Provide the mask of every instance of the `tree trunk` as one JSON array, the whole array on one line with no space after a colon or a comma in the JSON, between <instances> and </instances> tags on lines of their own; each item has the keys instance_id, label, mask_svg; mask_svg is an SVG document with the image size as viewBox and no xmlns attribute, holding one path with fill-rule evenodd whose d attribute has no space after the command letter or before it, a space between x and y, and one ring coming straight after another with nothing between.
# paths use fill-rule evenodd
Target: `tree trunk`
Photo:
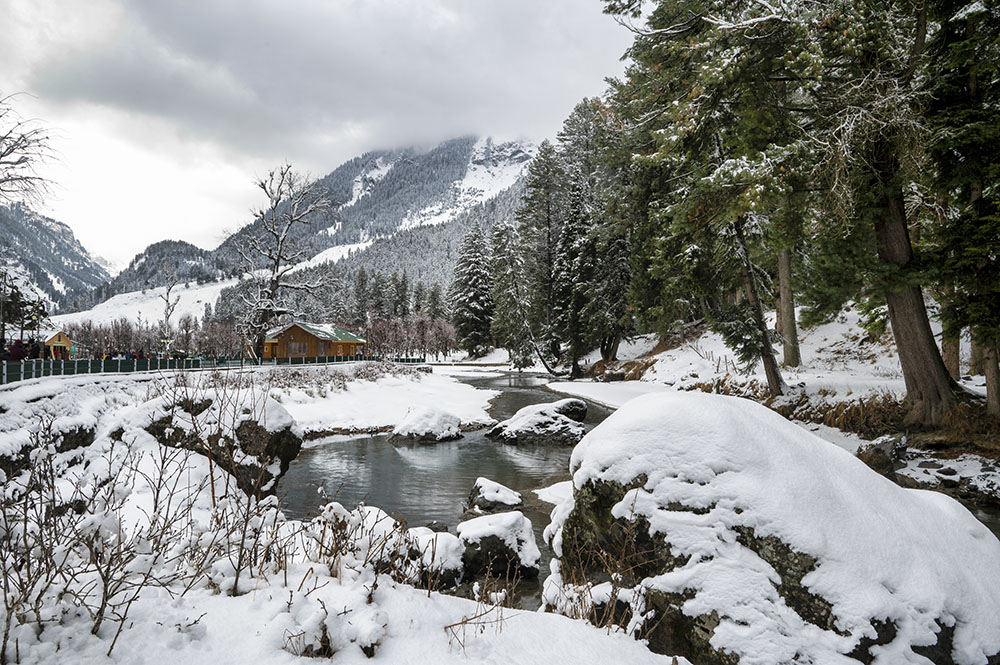
<instances>
[{"instance_id":1,"label":"tree trunk","mask_svg":"<svg viewBox=\"0 0 1000 665\"><path fill-rule=\"evenodd\" d=\"M937 426L956 400L952 381L943 362L931 329L920 286L903 283L891 286L886 295L890 322L896 344L906 388L909 411L904 420L905 425ZM903 195L897 179L898 165L893 157L889 145L883 145L877 165L883 188L880 199L882 209L874 222L879 258L884 262L903 270L911 263L913 256L907 226Z\"/></svg>"},{"instance_id":2,"label":"tree trunk","mask_svg":"<svg viewBox=\"0 0 1000 665\"><path fill-rule=\"evenodd\" d=\"M983 361L986 380L987 396L987 411L991 416L1000 417L1000 366L997 361L1000 361L1000 354L996 340L992 340L992 343L986 345Z\"/></svg>"},{"instance_id":3,"label":"tree trunk","mask_svg":"<svg viewBox=\"0 0 1000 665\"><path fill-rule=\"evenodd\" d=\"M958 380L961 374L960 361L960 338L956 338L948 337L942 334L941 347L942 359L949 374L953 379Z\"/></svg>"},{"instance_id":4,"label":"tree trunk","mask_svg":"<svg viewBox=\"0 0 1000 665\"><path fill-rule=\"evenodd\" d=\"M779 318L780 326L779 332L783 339L784 365L795 368L801 364L801 360L797 330L794 299L792 284L792 255L791 250L786 248L780 251L778 257L778 263L780 314Z\"/></svg>"},{"instance_id":5,"label":"tree trunk","mask_svg":"<svg viewBox=\"0 0 1000 665\"><path fill-rule=\"evenodd\" d=\"M617 335L611 335L601 338L600 347L601 357L604 362L612 362L617 360L617 352L621 338Z\"/></svg>"},{"instance_id":6,"label":"tree trunk","mask_svg":"<svg viewBox=\"0 0 1000 665\"><path fill-rule=\"evenodd\" d=\"M970 375L984 375L984 348L973 335L971 342L971 354L969 370Z\"/></svg>"},{"instance_id":7,"label":"tree trunk","mask_svg":"<svg viewBox=\"0 0 1000 665\"><path fill-rule=\"evenodd\" d=\"M765 371L769 392L773 396L782 395L786 387L780 373L770 340L770 335L765 320L755 284L752 275L749 254L743 233L741 220L737 220L734 225L736 238L740 245L741 261L741 274L743 279L746 295L754 318L755 326L760 336L761 358Z\"/></svg>"}]
</instances>

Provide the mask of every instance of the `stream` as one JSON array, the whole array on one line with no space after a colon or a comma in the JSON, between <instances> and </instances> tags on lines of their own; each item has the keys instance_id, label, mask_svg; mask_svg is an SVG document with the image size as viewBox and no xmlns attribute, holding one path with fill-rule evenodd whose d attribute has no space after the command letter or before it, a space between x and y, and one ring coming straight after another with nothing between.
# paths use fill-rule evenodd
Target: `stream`
<instances>
[{"instance_id":1,"label":"stream","mask_svg":"<svg viewBox=\"0 0 1000 665\"><path fill-rule=\"evenodd\" d=\"M292 519L307 519L317 514L320 507L332 499L350 508L359 502L378 507L410 526L423 526L433 522L444 523L452 533L463 518L463 507L478 477L485 477L521 493L525 504L520 510L531 520L541 554L540 580L547 576L551 552L541 537L553 506L537 499L532 491L569 478L568 467L572 446L504 445L485 438L486 428L465 433L460 440L434 444L390 442L387 435L337 436L313 442L314 446L302 450L280 482L278 494L284 511ZM489 409L490 416L498 421L507 419L523 406L554 401L565 397L543 388L552 378L538 375L506 373L501 376L455 377L477 388L499 390ZM585 424L588 431L606 418L612 410L589 402ZM538 606L538 590L532 584L523 595L524 606Z\"/></svg>"},{"instance_id":2,"label":"stream","mask_svg":"<svg viewBox=\"0 0 1000 665\"><path fill-rule=\"evenodd\" d=\"M361 502L378 507L410 526L423 526L433 522L444 523L452 533L463 518L463 507L478 476L486 477L521 493L525 504L520 510L531 520L541 554L539 582L548 574L548 563L552 554L541 536L553 506L538 500L532 491L569 478L568 467L572 446L515 446L499 444L484 437L486 429L468 432L458 441L433 444L390 442L387 435L336 436L314 442L312 447L303 449L279 484L279 496L284 512L293 519L309 519L326 503L334 499L349 508ZM523 406L554 401L563 397L544 388L550 377L543 375L504 373L500 376L455 377L473 387L500 391L488 410L497 421L507 419ZM1000 511L969 507L975 516L1000 538ZM610 415L611 410L588 401L587 431ZM538 605L540 584L522 590L522 603L529 609Z\"/></svg>"}]
</instances>

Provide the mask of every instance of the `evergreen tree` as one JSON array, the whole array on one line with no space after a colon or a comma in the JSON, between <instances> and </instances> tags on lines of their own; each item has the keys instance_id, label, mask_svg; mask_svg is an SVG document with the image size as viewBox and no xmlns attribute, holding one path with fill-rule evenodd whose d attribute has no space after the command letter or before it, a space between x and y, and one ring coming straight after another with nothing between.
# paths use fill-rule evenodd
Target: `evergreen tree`
<instances>
[{"instance_id":1,"label":"evergreen tree","mask_svg":"<svg viewBox=\"0 0 1000 665\"><path fill-rule=\"evenodd\" d=\"M414 287L413 294L413 311L416 313L424 312L425 308L426 286L422 280L418 280Z\"/></svg>"},{"instance_id":2,"label":"evergreen tree","mask_svg":"<svg viewBox=\"0 0 1000 665\"><path fill-rule=\"evenodd\" d=\"M565 343L571 367L571 378L582 375L578 359L588 351L591 337L585 315L591 291L595 259L591 231L591 219L584 192L587 188L585 176L581 171L577 171L575 180L570 189L569 202L557 247L556 270L556 321L561 340Z\"/></svg>"},{"instance_id":3,"label":"evergreen tree","mask_svg":"<svg viewBox=\"0 0 1000 665\"><path fill-rule=\"evenodd\" d=\"M433 321L448 319L448 314L441 284L433 283L427 292L425 309L429 318Z\"/></svg>"},{"instance_id":4,"label":"evergreen tree","mask_svg":"<svg viewBox=\"0 0 1000 665\"><path fill-rule=\"evenodd\" d=\"M363 265L355 274L353 290L353 320L355 325L363 326L366 322L367 314L371 306L371 300L368 273Z\"/></svg>"},{"instance_id":5,"label":"evergreen tree","mask_svg":"<svg viewBox=\"0 0 1000 665\"><path fill-rule=\"evenodd\" d=\"M493 308L491 293L492 287L489 273L487 247L483 233L478 226L473 226L464 237L456 264L450 295L452 307L452 319L460 347L472 356L481 355L488 351L491 336L490 331Z\"/></svg>"},{"instance_id":6,"label":"evergreen tree","mask_svg":"<svg viewBox=\"0 0 1000 665\"><path fill-rule=\"evenodd\" d=\"M563 189L563 169L554 147L549 141L543 141L536 156L529 167L526 179L526 192L522 205L517 212L524 252L525 283L529 294L530 307L527 313L527 322L533 333L533 338L544 344L551 357L558 358L560 354L559 335L553 315L555 307L555 273L556 247L561 229L560 213L562 209Z\"/></svg>"},{"instance_id":7,"label":"evergreen tree","mask_svg":"<svg viewBox=\"0 0 1000 665\"><path fill-rule=\"evenodd\" d=\"M394 272L391 285L392 293L392 312L394 316L401 317L409 316L410 310L410 300L409 281L405 270L401 272Z\"/></svg>"},{"instance_id":8,"label":"evergreen tree","mask_svg":"<svg viewBox=\"0 0 1000 665\"><path fill-rule=\"evenodd\" d=\"M649 229L650 249L669 263L659 266L652 260L650 267L659 273L658 287L649 294L664 299L659 316L674 310L680 300L689 313L694 308L689 295L698 295L702 311L748 366L763 361L770 393L777 395L785 390L763 317L762 282L767 274L755 264L755 255L761 253L763 233L748 233L763 228L780 198L788 198L780 174L801 150L788 131L789 119L780 98L773 104L760 104L761 94L768 90L759 84L781 69L775 62L783 53L782 25L768 27L769 39L743 42L737 14L745 8L709 2L658 2L649 19L649 30L641 32L629 53L634 61L626 81L616 86L617 104L649 142L639 161L653 172L649 204L654 207ZM717 289L738 285L745 299ZM611 3L613 11L629 4L628 11L641 9L638 3ZM663 130L648 126L649 119L663 125Z\"/></svg>"},{"instance_id":9,"label":"evergreen tree","mask_svg":"<svg viewBox=\"0 0 1000 665\"><path fill-rule=\"evenodd\" d=\"M531 334L527 327L525 314L527 307L524 290L524 277L523 262L520 251L520 239L515 225L501 220L492 229L490 270L494 308L490 329L494 343L508 351L512 366L522 368L531 364L532 348Z\"/></svg>"},{"instance_id":10,"label":"evergreen tree","mask_svg":"<svg viewBox=\"0 0 1000 665\"><path fill-rule=\"evenodd\" d=\"M997 364L1000 335L1000 199L995 184L1000 176L1000 84L997 79L1000 72L1000 12L983 4L976 5L950 0L939 0L931 5L931 19L941 24L929 41L930 66L935 75L924 80L932 92L929 116L932 131L931 154L936 170L934 187L940 201L947 207L932 232L940 281L948 297L941 302L945 336L956 344L962 328L969 327L978 346L984 349L988 412L1000 417L1000 371Z\"/></svg>"}]
</instances>

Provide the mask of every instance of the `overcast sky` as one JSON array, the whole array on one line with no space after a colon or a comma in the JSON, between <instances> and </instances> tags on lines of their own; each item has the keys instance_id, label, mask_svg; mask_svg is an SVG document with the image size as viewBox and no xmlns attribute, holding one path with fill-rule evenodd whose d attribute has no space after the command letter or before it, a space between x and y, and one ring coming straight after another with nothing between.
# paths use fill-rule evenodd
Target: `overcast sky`
<instances>
[{"instance_id":1,"label":"overcast sky","mask_svg":"<svg viewBox=\"0 0 1000 665\"><path fill-rule=\"evenodd\" d=\"M184 239L206 248L217 246L225 233L248 221L250 207L259 204L251 181L284 159L318 177L365 150L435 142L467 133L536 139L553 136L577 100L604 92L604 78L622 73L620 58L630 40L629 33L601 12L601 0L197 0L0 0L5 29L0 45L0 93L27 92L16 103L21 114L39 119L57 132L58 159L44 173L58 184L42 211L69 224L89 251L123 264L150 243L166 238Z\"/></svg>"}]
</instances>

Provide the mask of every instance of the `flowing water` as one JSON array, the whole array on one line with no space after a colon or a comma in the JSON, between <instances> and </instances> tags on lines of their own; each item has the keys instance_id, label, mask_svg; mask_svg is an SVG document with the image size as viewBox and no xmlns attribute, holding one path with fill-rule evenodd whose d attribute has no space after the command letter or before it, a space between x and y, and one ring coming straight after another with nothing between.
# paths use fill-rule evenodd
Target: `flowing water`
<instances>
[{"instance_id":1,"label":"flowing water","mask_svg":"<svg viewBox=\"0 0 1000 665\"><path fill-rule=\"evenodd\" d=\"M349 507L363 500L416 527L436 520L448 525L452 531L462 517L463 505L479 476L486 477L522 493L528 500L530 491L568 478L568 463L572 448L565 446L515 446L499 444L486 438L484 429L467 433L457 441L434 444L390 442L387 435L369 435L354 437L331 437L328 442L303 450L292 464L278 486L283 508L291 518L308 518L329 500L336 500ZM523 374L506 374L499 377L477 377L461 379L478 388L488 388L502 391L492 402L489 412L497 420L507 419L523 406L558 400L560 396L544 388L547 377ZM525 511L535 526L541 544L540 532L547 522L549 506L539 506L533 511ZM590 429L610 414L608 409L590 403L585 424Z\"/></svg>"},{"instance_id":2,"label":"flowing water","mask_svg":"<svg viewBox=\"0 0 1000 665\"><path fill-rule=\"evenodd\" d=\"M336 500L349 508L360 502L379 507L413 527L435 522L445 523L451 532L462 519L463 506L478 476L489 478L522 493L526 506L521 510L532 522L542 554L541 575L546 576L551 555L541 536L552 507L537 500L531 491L569 478L568 468L571 446L509 446L490 441L483 430L468 432L458 441L435 444L390 443L386 434L351 437L333 437L301 452L279 484L279 494L285 513L294 518L310 518L329 500ZM525 374L505 374L499 377L462 378L472 386L502 391L489 407L490 415L499 421L507 418L526 405L560 400L561 396L543 388L548 377ZM1000 537L1000 511L973 509L974 514ZM586 423L588 430L606 418L611 410L590 403ZM526 605L537 604L537 588L532 588L523 598Z\"/></svg>"}]
</instances>

